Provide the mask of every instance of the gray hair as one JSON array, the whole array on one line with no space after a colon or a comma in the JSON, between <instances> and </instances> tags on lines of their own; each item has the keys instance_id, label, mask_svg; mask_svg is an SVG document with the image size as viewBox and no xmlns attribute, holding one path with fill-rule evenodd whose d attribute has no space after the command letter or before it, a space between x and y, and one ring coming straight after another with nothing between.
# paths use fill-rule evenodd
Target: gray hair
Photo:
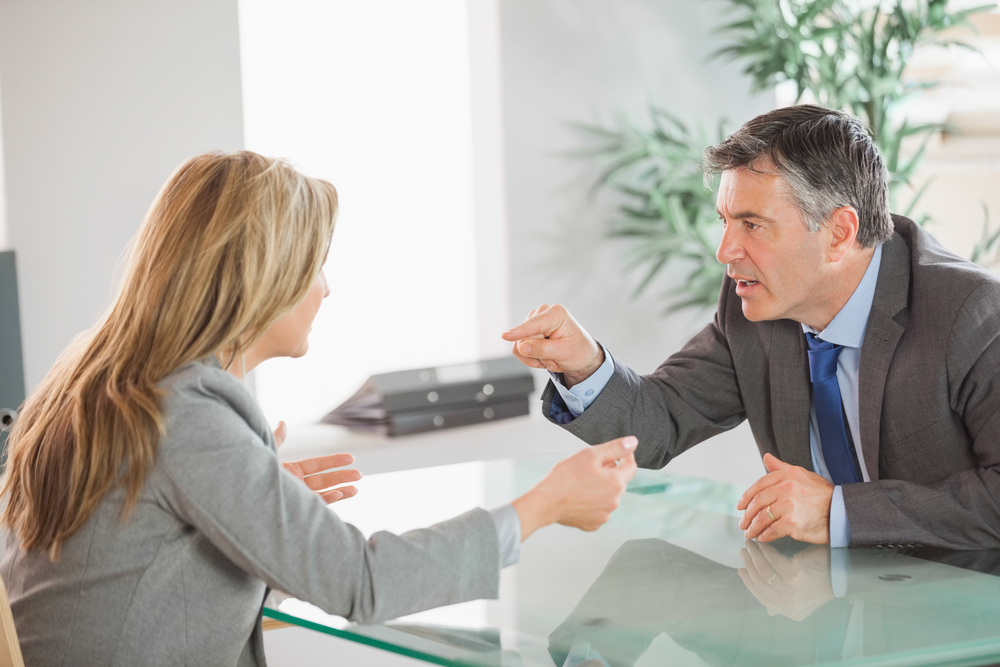
<instances>
[{"instance_id":1,"label":"gray hair","mask_svg":"<svg viewBox=\"0 0 1000 667\"><path fill-rule=\"evenodd\" d=\"M862 247L873 247L887 241L894 231L889 206L888 175L883 159L861 120L845 113L811 105L801 105L777 109L752 119L718 145L705 149L703 167L706 177L729 170L743 168L759 172L776 172L785 182L810 231L818 231L836 209L845 206L853 206L859 217L858 241Z\"/></svg>"}]
</instances>

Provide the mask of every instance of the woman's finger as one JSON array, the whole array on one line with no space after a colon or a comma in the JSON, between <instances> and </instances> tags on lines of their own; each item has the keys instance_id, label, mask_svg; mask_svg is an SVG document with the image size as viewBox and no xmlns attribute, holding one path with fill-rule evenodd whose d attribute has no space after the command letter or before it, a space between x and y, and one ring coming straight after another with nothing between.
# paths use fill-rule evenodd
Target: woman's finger
<instances>
[{"instance_id":1,"label":"woman's finger","mask_svg":"<svg viewBox=\"0 0 1000 667\"><path fill-rule=\"evenodd\" d=\"M327 491L319 494L322 499L328 504L354 497L357 493L357 488L353 486L347 486Z\"/></svg>"},{"instance_id":2,"label":"woman's finger","mask_svg":"<svg viewBox=\"0 0 1000 667\"><path fill-rule=\"evenodd\" d=\"M352 469L340 470L321 473L304 477L303 480L311 489L315 490L328 489L332 487L351 482L355 482L362 479L362 475L358 470Z\"/></svg>"},{"instance_id":3,"label":"woman's finger","mask_svg":"<svg viewBox=\"0 0 1000 667\"><path fill-rule=\"evenodd\" d=\"M279 421L277 426L273 433L275 440L276 448L280 448L286 438L287 434L287 427L284 421Z\"/></svg>"},{"instance_id":4,"label":"woman's finger","mask_svg":"<svg viewBox=\"0 0 1000 667\"><path fill-rule=\"evenodd\" d=\"M292 462L303 475L311 475L352 464L355 460L352 454L345 453L327 455L305 459L300 461Z\"/></svg>"}]
</instances>

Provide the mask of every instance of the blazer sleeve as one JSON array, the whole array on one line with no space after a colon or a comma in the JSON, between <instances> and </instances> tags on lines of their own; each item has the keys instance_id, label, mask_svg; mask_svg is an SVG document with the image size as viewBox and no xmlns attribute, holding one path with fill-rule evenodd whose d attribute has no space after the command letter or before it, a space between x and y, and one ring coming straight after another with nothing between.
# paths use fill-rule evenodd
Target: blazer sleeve
<instances>
[{"instance_id":1,"label":"blazer sleeve","mask_svg":"<svg viewBox=\"0 0 1000 667\"><path fill-rule=\"evenodd\" d=\"M974 465L932 484L923 485L902 479L884 479L870 483L845 485L843 493L852 534L851 546L868 546L880 544L922 544L954 549L1000 548L1000 284L989 282L976 289L965 299L949 332L946 365L950 409L955 419L960 419L968 438ZM914 465L926 465L927 452L913 451Z\"/></svg>"},{"instance_id":2,"label":"blazer sleeve","mask_svg":"<svg viewBox=\"0 0 1000 667\"><path fill-rule=\"evenodd\" d=\"M639 467L662 468L674 457L696 444L740 424L745 418L745 411L725 330L725 316L731 298L729 278L723 284L719 307L714 320L651 374L642 377L615 359L615 373L599 396L584 413L562 427L592 445L627 435L635 435L639 441L635 456ZM548 418L550 404L556 390L550 381L543 394L543 413Z\"/></svg>"},{"instance_id":3,"label":"blazer sleeve","mask_svg":"<svg viewBox=\"0 0 1000 667\"><path fill-rule=\"evenodd\" d=\"M366 540L358 529L341 521L313 492L281 466L274 450L227 401L225 396L202 389L182 397L169 412L167 447L161 447L155 480L162 504L201 533L235 565L272 586L321 607L325 612L363 623L371 623L438 606L481 598L494 598L498 595L500 558L496 526L489 513L479 508L428 528L397 535L379 531Z\"/></svg>"}]
</instances>

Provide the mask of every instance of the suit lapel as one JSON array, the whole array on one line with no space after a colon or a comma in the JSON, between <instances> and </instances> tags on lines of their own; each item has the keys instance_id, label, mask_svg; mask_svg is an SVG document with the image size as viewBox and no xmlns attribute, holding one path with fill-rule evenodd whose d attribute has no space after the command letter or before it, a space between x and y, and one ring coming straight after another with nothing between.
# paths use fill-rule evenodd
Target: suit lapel
<instances>
[{"instance_id":1,"label":"suit lapel","mask_svg":"<svg viewBox=\"0 0 1000 667\"><path fill-rule=\"evenodd\" d=\"M883 246L881 264L872 305L862 347L859 378L859 408L862 449L869 478L873 481L879 480L879 446L882 406L887 375L896 348L905 328L892 318L907 305L910 268L910 250L899 234L894 234Z\"/></svg>"},{"instance_id":2,"label":"suit lapel","mask_svg":"<svg viewBox=\"0 0 1000 667\"><path fill-rule=\"evenodd\" d=\"M774 323L770 352L771 396L774 434L779 458L786 463L812 470L812 459L809 443L810 402L811 392L807 356L803 333L799 324L790 320L779 320Z\"/></svg>"}]
</instances>

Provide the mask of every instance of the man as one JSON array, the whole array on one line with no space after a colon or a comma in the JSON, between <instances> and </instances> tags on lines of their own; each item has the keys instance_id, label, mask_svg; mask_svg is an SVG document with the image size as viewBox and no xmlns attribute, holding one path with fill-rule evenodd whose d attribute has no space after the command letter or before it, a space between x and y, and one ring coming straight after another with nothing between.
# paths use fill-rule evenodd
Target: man
<instances>
[{"instance_id":1,"label":"man","mask_svg":"<svg viewBox=\"0 0 1000 667\"><path fill-rule=\"evenodd\" d=\"M835 546L913 543L965 549L1000 547L1000 387L1000 282L994 275L952 254L911 221L889 214L886 168L862 124L851 116L811 105L778 109L753 119L719 145L705 150L705 171L722 175L716 204L725 231L716 256L727 268L715 320L650 375L641 376L614 360L561 306L542 306L504 336L524 364L550 370L554 378L543 395L545 415L591 444L627 434L639 436L638 465L658 468L689 447L748 419L767 472L738 502L747 538L768 541L784 536Z\"/></svg>"}]
</instances>

